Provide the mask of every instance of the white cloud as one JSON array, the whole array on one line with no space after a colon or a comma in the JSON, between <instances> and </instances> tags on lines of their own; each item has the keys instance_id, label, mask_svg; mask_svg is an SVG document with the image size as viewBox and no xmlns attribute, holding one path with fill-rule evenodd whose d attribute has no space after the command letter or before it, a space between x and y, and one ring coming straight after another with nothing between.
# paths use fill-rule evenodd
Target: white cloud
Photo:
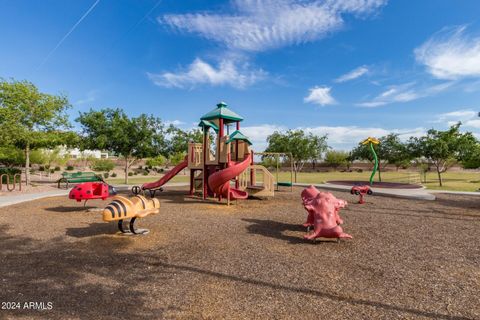
<instances>
[{"instance_id":1,"label":"white cloud","mask_svg":"<svg viewBox=\"0 0 480 320\"><path fill-rule=\"evenodd\" d=\"M426 133L426 129L421 127L417 128L389 129L374 127L342 126L319 126L317 127L298 127L292 129L301 129L308 133L312 133L319 136L327 134L328 138L327 143L335 149L345 150L349 150L357 145L363 139L369 136L379 137L384 136L390 133L398 133L401 140L406 140L412 136L418 137ZM281 126L266 124L264 125L241 128L242 132L252 140L254 150L259 152L264 150L267 146L266 138L276 131L286 131L288 128Z\"/></svg>"},{"instance_id":2,"label":"white cloud","mask_svg":"<svg viewBox=\"0 0 480 320\"><path fill-rule=\"evenodd\" d=\"M424 64L429 72L435 77L441 79L457 79L469 77L480 77L480 37L474 37L465 34L466 26L461 26L453 28L445 28L434 35L428 40L414 51L416 59L419 63Z\"/></svg>"},{"instance_id":3,"label":"white cloud","mask_svg":"<svg viewBox=\"0 0 480 320\"><path fill-rule=\"evenodd\" d=\"M454 111L437 115L436 119L431 122L438 123L444 123L449 126L453 125L461 121L463 127L468 127L473 128L480 129L480 120L478 117L478 112L470 109L462 109L460 110Z\"/></svg>"},{"instance_id":4,"label":"white cloud","mask_svg":"<svg viewBox=\"0 0 480 320\"><path fill-rule=\"evenodd\" d=\"M164 122L166 126L172 125L177 126L184 125L185 123L185 122L178 120L168 120Z\"/></svg>"},{"instance_id":5,"label":"white cloud","mask_svg":"<svg viewBox=\"0 0 480 320\"><path fill-rule=\"evenodd\" d=\"M84 98L80 99L73 103L75 105L82 105L93 102L96 100L98 93L98 91L96 90L92 90L88 92Z\"/></svg>"},{"instance_id":6,"label":"white cloud","mask_svg":"<svg viewBox=\"0 0 480 320\"><path fill-rule=\"evenodd\" d=\"M464 126L468 127L477 128L475 129L480 129L480 120L478 119L470 119L472 120L465 121Z\"/></svg>"},{"instance_id":7,"label":"white cloud","mask_svg":"<svg viewBox=\"0 0 480 320\"><path fill-rule=\"evenodd\" d=\"M217 68L198 58L197 57L186 69L176 73L170 72L166 72L159 74L146 73L148 76L156 85L169 88L192 88L198 85L206 84L215 86L224 85L228 85L237 88L244 88L264 78L267 74L262 70L250 70L248 64L244 64L240 66L236 65L232 60L224 60L220 62Z\"/></svg>"},{"instance_id":8,"label":"white cloud","mask_svg":"<svg viewBox=\"0 0 480 320\"><path fill-rule=\"evenodd\" d=\"M223 44L232 49L237 49L245 51L262 51L317 40L342 27L344 22L342 15L346 14L363 15L373 12L384 4L387 0L267 0L233 0L233 8L236 13L230 14L199 13L195 14L171 14L158 18L159 22L184 31L197 34L203 37Z\"/></svg>"},{"instance_id":9,"label":"white cloud","mask_svg":"<svg viewBox=\"0 0 480 320\"><path fill-rule=\"evenodd\" d=\"M426 85L415 87L416 82L412 82L399 85L394 85L387 87L385 91L381 93L370 101L363 102L355 104L358 106L367 107L376 107L385 105L393 103L397 103L408 102L422 98L433 96L448 89L456 83L453 81L449 81L434 85Z\"/></svg>"},{"instance_id":10,"label":"white cloud","mask_svg":"<svg viewBox=\"0 0 480 320\"><path fill-rule=\"evenodd\" d=\"M334 80L334 82L340 83L356 79L368 73L369 71L369 69L365 66L361 66L357 68L356 68L345 74L341 76Z\"/></svg>"},{"instance_id":11,"label":"white cloud","mask_svg":"<svg viewBox=\"0 0 480 320\"><path fill-rule=\"evenodd\" d=\"M304 102L318 104L322 106L335 104L336 102L335 100L330 93L331 89L330 87L324 87L316 86L308 90L310 91L310 92L308 96L304 98Z\"/></svg>"}]
</instances>

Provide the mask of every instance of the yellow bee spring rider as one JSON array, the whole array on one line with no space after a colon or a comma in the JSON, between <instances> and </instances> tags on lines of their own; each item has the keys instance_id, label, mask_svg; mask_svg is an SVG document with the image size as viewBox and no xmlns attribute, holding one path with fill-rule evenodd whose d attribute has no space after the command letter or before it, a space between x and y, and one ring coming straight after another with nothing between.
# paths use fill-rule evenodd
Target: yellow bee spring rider
<instances>
[{"instance_id":1,"label":"yellow bee spring rider","mask_svg":"<svg viewBox=\"0 0 480 320\"><path fill-rule=\"evenodd\" d=\"M137 218L143 218L151 214L159 213L160 209L160 202L157 198L148 199L140 195L136 195L131 198L120 196L115 196L110 204L106 206L103 212L103 220L108 222L111 221L118 221L118 227L121 232L125 234L146 234L150 231L147 229L135 229L134 225ZM124 229L123 222L126 219L130 219L129 229Z\"/></svg>"}]
</instances>

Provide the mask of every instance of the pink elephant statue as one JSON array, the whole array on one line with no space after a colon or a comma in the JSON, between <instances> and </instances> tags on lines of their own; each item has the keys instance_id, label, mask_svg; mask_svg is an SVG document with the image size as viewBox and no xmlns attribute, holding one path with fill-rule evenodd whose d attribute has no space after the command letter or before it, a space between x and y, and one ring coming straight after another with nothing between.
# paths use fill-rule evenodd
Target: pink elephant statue
<instances>
[{"instance_id":1,"label":"pink elephant statue","mask_svg":"<svg viewBox=\"0 0 480 320\"><path fill-rule=\"evenodd\" d=\"M312 185L309 186L302 191L301 196L304 207L308 213L307 220L303 225L305 227L310 227L314 225L314 217L315 211L307 209L306 204L316 197L320 192L319 190ZM347 206L347 201L339 199L337 199L332 195L338 201L338 205L336 206L335 215L335 219L338 225L343 224L343 219L339 215L339 210Z\"/></svg>"},{"instance_id":2,"label":"pink elephant statue","mask_svg":"<svg viewBox=\"0 0 480 320\"><path fill-rule=\"evenodd\" d=\"M340 209L346 206L347 202L337 198L332 194L328 192L317 192L316 196L312 197L308 197L313 195L313 190L309 186L309 190L301 194L306 196L301 198L304 202L304 208L310 213L306 223L310 223L311 216L313 216L313 223L314 229L313 233L305 235L304 238L311 240L321 237L328 238L352 238L352 236L343 232L343 229L339 226L339 222L343 222L340 218L338 213Z\"/></svg>"}]
</instances>

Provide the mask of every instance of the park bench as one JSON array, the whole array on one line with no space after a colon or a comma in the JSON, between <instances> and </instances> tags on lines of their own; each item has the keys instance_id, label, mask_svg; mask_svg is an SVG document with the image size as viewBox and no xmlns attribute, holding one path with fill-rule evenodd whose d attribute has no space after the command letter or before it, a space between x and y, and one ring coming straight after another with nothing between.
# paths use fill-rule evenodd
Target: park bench
<instances>
[{"instance_id":1,"label":"park bench","mask_svg":"<svg viewBox=\"0 0 480 320\"><path fill-rule=\"evenodd\" d=\"M69 183L76 183L89 182L104 181L102 177L98 175L93 172L79 172L71 173L66 172L62 173L62 178L61 178L57 181L58 185L58 189L63 182L65 184L65 188L68 188Z\"/></svg>"}]
</instances>

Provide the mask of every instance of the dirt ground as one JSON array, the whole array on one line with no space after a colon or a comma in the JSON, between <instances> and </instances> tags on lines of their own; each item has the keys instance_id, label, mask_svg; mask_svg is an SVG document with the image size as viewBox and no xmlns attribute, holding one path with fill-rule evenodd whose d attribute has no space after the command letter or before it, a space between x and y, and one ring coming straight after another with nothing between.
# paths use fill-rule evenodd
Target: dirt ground
<instances>
[{"instance_id":1,"label":"dirt ground","mask_svg":"<svg viewBox=\"0 0 480 320\"><path fill-rule=\"evenodd\" d=\"M308 242L302 239L306 214L300 203L300 187L293 192L281 191L272 200L247 200L230 207L183 196L186 190L172 189L159 195L162 213L140 220L138 226L150 229L150 234L142 236L123 236L117 234L115 224L102 222L100 212L85 212L81 205L62 197L48 199L0 208L0 242L1 302L0 319L294 319L480 319L480 197L452 195L438 195L437 201L418 201L370 196L366 205L355 204L356 197L347 193L333 192L336 196L351 202L340 214L345 221L344 230L353 236L353 240ZM38 302L51 303L51 310L37 310L23 307L25 302ZM6 310L6 302L20 303L19 308ZM109 202L93 201L89 205L103 206Z\"/></svg>"}]
</instances>

